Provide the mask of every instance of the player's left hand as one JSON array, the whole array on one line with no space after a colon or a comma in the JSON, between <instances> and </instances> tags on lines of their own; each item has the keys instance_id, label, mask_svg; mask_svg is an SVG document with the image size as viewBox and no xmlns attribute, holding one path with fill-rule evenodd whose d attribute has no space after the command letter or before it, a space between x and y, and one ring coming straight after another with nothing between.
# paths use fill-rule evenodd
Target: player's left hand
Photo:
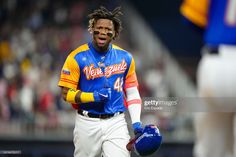
<instances>
[{"instance_id":1,"label":"player's left hand","mask_svg":"<svg viewBox=\"0 0 236 157\"><path fill-rule=\"evenodd\" d=\"M132 124L134 132L135 137L129 141L129 142L126 146L126 147L128 151L132 151L134 148L134 144L137 138L138 139L143 133L143 129L141 123L142 122L137 122L133 124Z\"/></svg>"},{"instance_id":2,"label":"player's left hand","mask_svg":"<svg viewBox=\"0 0 236 157\"><path fill-rule=\"evenodd\" d=\"M136 137L131 140L130 141L126 146L127 150L131 151L134 150L135 150L134 152L139 156L145 156L153 154L156 151L160 148L162 141L162 136L159 130L156 125L150 124L151 125L147 125L142 129L142 133L140 136ZM138 128L137 130L139 130Z\"/></svg>"},{"instance_id":3,"label":"player's left hand","mask_svg":"<svg viewBox=\"0 0 236 157\"><path fill-rule=\"evenodd\" d=\"M95 102L105 102L111 99L111 88L102 88L102 89L94 91L93 94Z\"/></svg>"},{"instance_id":4,"label":"player's left hand","mask_svg":"<svg viewBox=\"0 0 236 157\"><path fill-rule=\"evenodd\" d=\"M143 128L142 127L141 122L137 122L132 125L134 130L135 137L136 139L140 136L141 136L143 132Z\"/></svg>"}]
</instances>

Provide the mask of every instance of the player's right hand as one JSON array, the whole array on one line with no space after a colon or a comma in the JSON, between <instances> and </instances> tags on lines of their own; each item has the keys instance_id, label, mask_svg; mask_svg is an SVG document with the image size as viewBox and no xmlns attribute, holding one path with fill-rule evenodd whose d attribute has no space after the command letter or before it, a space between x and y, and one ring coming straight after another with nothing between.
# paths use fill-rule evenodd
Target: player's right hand
<instances>
[{"instance_id":1,"label":"player's right hand","mask_svg":"<svg viewBox=\"0 0 236 157\"><path fill-rule=\"evenodd\" d=\"M95 103L96 102L105 102L110 100L111 98L111 88L102 88L102 89L94 91L93 94Z\"/></svg>"}]
</instances>

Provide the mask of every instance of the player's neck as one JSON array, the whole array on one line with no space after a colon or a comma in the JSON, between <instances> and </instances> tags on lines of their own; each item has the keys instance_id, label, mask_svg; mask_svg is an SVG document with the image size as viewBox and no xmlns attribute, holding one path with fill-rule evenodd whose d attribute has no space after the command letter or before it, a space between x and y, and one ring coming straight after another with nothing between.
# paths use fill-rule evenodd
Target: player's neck
<instances>
[{"instance_id":1,"label":"player's neck","mask_svg":"<svg viewBox=\"0 0 236 157\"><path fill-rule=\"evenodd\" d=\"M104 47L102 47L97 46L97 44L93 41L92 44L95 50L100 53L107 53L109 49L109 43L108 46Z\"/></svg>"}]
</instances>

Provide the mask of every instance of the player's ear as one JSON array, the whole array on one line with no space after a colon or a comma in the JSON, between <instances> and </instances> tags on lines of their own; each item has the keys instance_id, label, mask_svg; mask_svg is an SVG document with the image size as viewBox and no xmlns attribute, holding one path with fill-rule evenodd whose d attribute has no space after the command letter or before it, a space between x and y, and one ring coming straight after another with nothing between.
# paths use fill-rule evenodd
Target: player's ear
<instances>
[{"instance_id":1,"label":"player's ear","mask_svg":"<svg viewBox=\"0 0 236 157\"><path fill-rule=\"evenodd\" d=\"M115 40L116 32L114 32L113 35L112 39Z\"/></svg>"},{"instance_id":2,"label":"player's ear","mask_svg":"<svg viewBox=\"0 0 236 157\"><path fill-rule=\"evenodd\" d=\"M114 41L116 38L116 32L114 31L112 38Z\"/></svg>"},{"instance_id":3,"label":"player's ear","mask_svg":"<svg viewBox=\"0 0 236 157\"><path fill-rule=\"evenodd\" d=\"M93 35L93 28L89 28L88 30L89 34Z\"/></svg>"}]
</instances>

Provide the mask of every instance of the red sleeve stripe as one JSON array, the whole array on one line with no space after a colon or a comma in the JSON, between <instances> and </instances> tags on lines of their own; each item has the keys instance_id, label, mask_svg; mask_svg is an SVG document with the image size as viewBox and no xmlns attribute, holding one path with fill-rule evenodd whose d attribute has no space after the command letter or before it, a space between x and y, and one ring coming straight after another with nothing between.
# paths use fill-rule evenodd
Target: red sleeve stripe
<instances>
[{"instance_id":1,"label":"red sleeve stripe","mask_svg":"<svg viewBox=\"0 0 236 157\"><path fill-rule=\"evenodd\" d=\"M70 82L76 83L78 82L65 78L61 78L61 80L64 80Z\"/></svg>"},{"instance_id":2,"label":"red sleeve stripe","mask_svg":"<svg viewBox=\"0 0 236 157\"><path fill-rule=\"evenodd\" d=\"M127 106L134 104L141 104L142 103L141 99L135 99L131 100L127 102Z\"/></svg>"},{"instance_id":3,"label":"red sleeve stripe","mask_svg":"<svg viewBox=\"0 0 236 157\"><path fill-rule=\"evenodd\" d=\"M137 87L138 85L138 83L128 83L130 84L125 84L125 88L124 86L125 90L126 88Z\"/></svg>"},{"instance_id":4,"label":"red sleeve stripe","mask_svg":"<svg viewBox=\"0 0 236 157\"><path fill-rule=\"evenodd\" d=\"M76 85L78 84L76 82L65 79L61 79L60 81L65 82Z\"/></svg>"}]
</instances>

